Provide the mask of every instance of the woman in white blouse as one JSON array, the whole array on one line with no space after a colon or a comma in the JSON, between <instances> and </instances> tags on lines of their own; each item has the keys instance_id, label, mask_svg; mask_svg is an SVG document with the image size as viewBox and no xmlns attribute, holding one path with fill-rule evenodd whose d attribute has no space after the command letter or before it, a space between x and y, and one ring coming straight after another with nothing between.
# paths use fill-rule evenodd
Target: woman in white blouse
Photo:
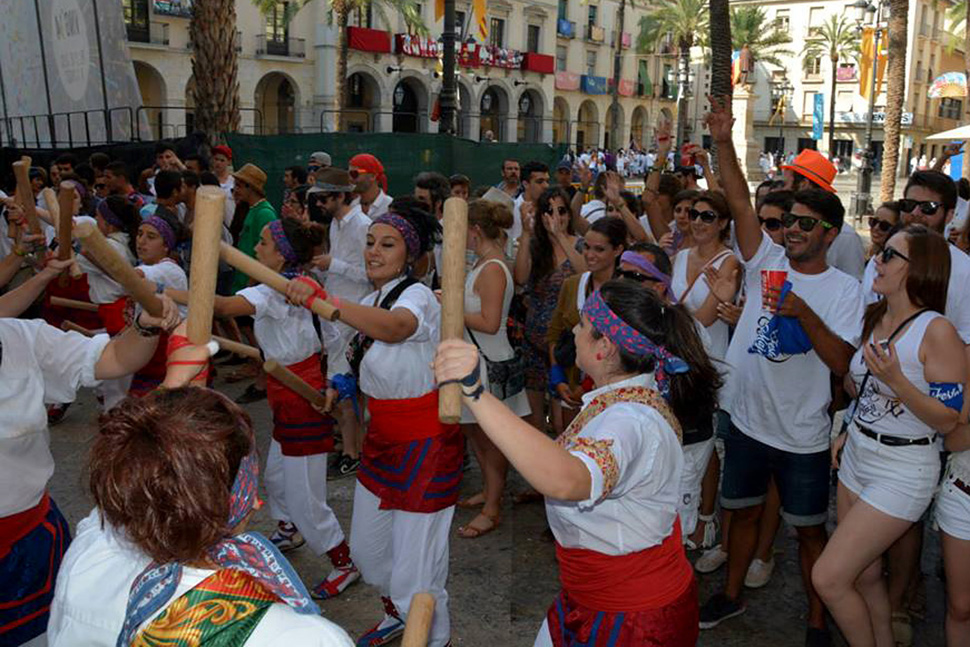
<instances>
[{"instance_id":1,"label":"woman in white blouse","mask_svg":"<svg viewBox=\"0 0 970 647\"><path fill-rule=\"evenodd\" d=\"M465 401L485 432L533 487L546 496L546 511L556 542L563 590L550 609L535 646L596 644L607 635L615 647L655 644L677 647L694 646L699 632L696 587L682 544L677 514L683 460L677 416L700 402L713 409L718 376L705 353L689 314L680 306L665 306L657 295L630 281L610 281L586 300L576 333L577 363L593 380L596 388L583 397L584 409L556 441L520 419L481 387L477 349L462 341L442 342L434 363L438 382L460 381Z\"/></svg>"}]
</instances>

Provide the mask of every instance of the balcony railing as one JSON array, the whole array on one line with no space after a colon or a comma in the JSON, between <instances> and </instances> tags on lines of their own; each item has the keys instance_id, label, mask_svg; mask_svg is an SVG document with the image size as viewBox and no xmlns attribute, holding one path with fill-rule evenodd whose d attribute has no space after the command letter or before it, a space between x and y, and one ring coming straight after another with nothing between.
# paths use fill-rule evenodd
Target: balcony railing
<instances>
[{"instance_id":1,"label":"balcony railing","mask_svg":"<svg viewBox=\"0 0 970 647\"><path fill-rule=\"evenodd\" d=\"M557 21L557 34L558 36L571 39L576 37L577 30L575 21L570 21L560 17Z\"/></svg>"},{"instance_id":2,"label":"balcony railing","mask_svg":"<svg viewBox=\"0 0 970 647\"><path fill-rule=\"evenodd\" d=\"M285 38L276 38L272 37L268 38L266 34L258 34L257 39L256 56L274 56L298 58L305 58L305 39L284 37Z\"/></svg>"},{"instance_id":3,"label":"balcony railing","mask_svg":"<svg viewBox=\"0 0 970 647\"><path fill-rule=\"evenodd\" d=\"M169 25L165 23L151 21L148 24L126 23L126 29L128 42L143 43L165 46L169 46Z\"/></svg>"},{"instance_id":4,"label":"balcony railing","mask_svg":"<svg viewBox=\"0 0 970 647\"><path fill-rule=\"evenodd\" d=\"M596 43L603 43L605 40L605 29L599 26L588 24L585 29L585 40Z\"/></svg>"}]
</instances>

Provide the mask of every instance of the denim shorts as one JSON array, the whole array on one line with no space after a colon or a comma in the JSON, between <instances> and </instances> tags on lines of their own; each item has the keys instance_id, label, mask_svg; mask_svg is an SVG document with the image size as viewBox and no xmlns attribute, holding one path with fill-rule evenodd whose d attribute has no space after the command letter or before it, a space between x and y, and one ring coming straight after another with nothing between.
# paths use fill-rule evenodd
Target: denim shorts
<instances>
[{"instance_id":1,"label":"denim shorts","mask_svg":"<svg viewBox=\"0 0 970 647\"><path fill-rule=\"evenodd\" d=\"M826 523L829 501L830 469L830 452L826 450L809 454L799 454L774 448L748 436L731 424L724 438L725 453L721 500L724 509L739 509L761 504L765 501L770 478L774 477L779 491L783 518L792 526L812 526Z\"/></svg>"}]
</instances>

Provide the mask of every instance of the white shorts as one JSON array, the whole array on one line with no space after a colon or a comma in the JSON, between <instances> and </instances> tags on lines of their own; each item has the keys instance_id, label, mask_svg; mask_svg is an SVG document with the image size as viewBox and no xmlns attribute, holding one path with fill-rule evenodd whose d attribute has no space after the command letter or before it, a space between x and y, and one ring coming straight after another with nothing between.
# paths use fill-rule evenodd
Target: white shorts
<instances>
[{"instance_id":1,"label":"white shorts","mask_svg":"<svg viewBox=\"0 0 970 647\"><path fill-rule=\"evenodd\" d=\"M887 515L913 522L918 521L931 503L940 472L939 452L936 443L895 447L885 445L862 434L854 425L850 425L849 436L844 449L839 471L839 481L862 500Z\"/></svg>"},{"instance_id":2,"label":"white shorts","mask_svg":"<svg viewBox=\"0 0 970 647\"><path fill-rule=\"evenodd\" d=\"M954 483L956 476L948 474L941 487L936 501L935 518L940 529L949 535L961 540L970 541L970 495L956 487Z\"/></svg>"},{"instance_id":3,"label":"white shorts","mask_svg":"<svg viewBox=\"0 0 970 647\"><path fill-rule=\"evenodd\" d=\"M699 511L703 479L714 450L714 437L706 440L683 447L684 463L680 488L681 495L678 506L684 541L696 528Z\"/></svg>"}]
</instances>

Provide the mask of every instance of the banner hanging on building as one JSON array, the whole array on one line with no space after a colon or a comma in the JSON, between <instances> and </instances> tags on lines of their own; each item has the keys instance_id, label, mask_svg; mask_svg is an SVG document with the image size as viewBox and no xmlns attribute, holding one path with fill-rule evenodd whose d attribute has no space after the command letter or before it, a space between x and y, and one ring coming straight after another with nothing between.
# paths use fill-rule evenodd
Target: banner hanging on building
<instances>
[{"instance_id":1,"label":"banner hanging on building","mask_svg":"<svg viewBox=\"0 0 970 647\"><path fill-rule=\"evenodd\" d=\"M816 93L814 97L813 114L813 139L817 141L821 140L823 138L824 128L824 93Z\"/></svg>"}]
</instances>

